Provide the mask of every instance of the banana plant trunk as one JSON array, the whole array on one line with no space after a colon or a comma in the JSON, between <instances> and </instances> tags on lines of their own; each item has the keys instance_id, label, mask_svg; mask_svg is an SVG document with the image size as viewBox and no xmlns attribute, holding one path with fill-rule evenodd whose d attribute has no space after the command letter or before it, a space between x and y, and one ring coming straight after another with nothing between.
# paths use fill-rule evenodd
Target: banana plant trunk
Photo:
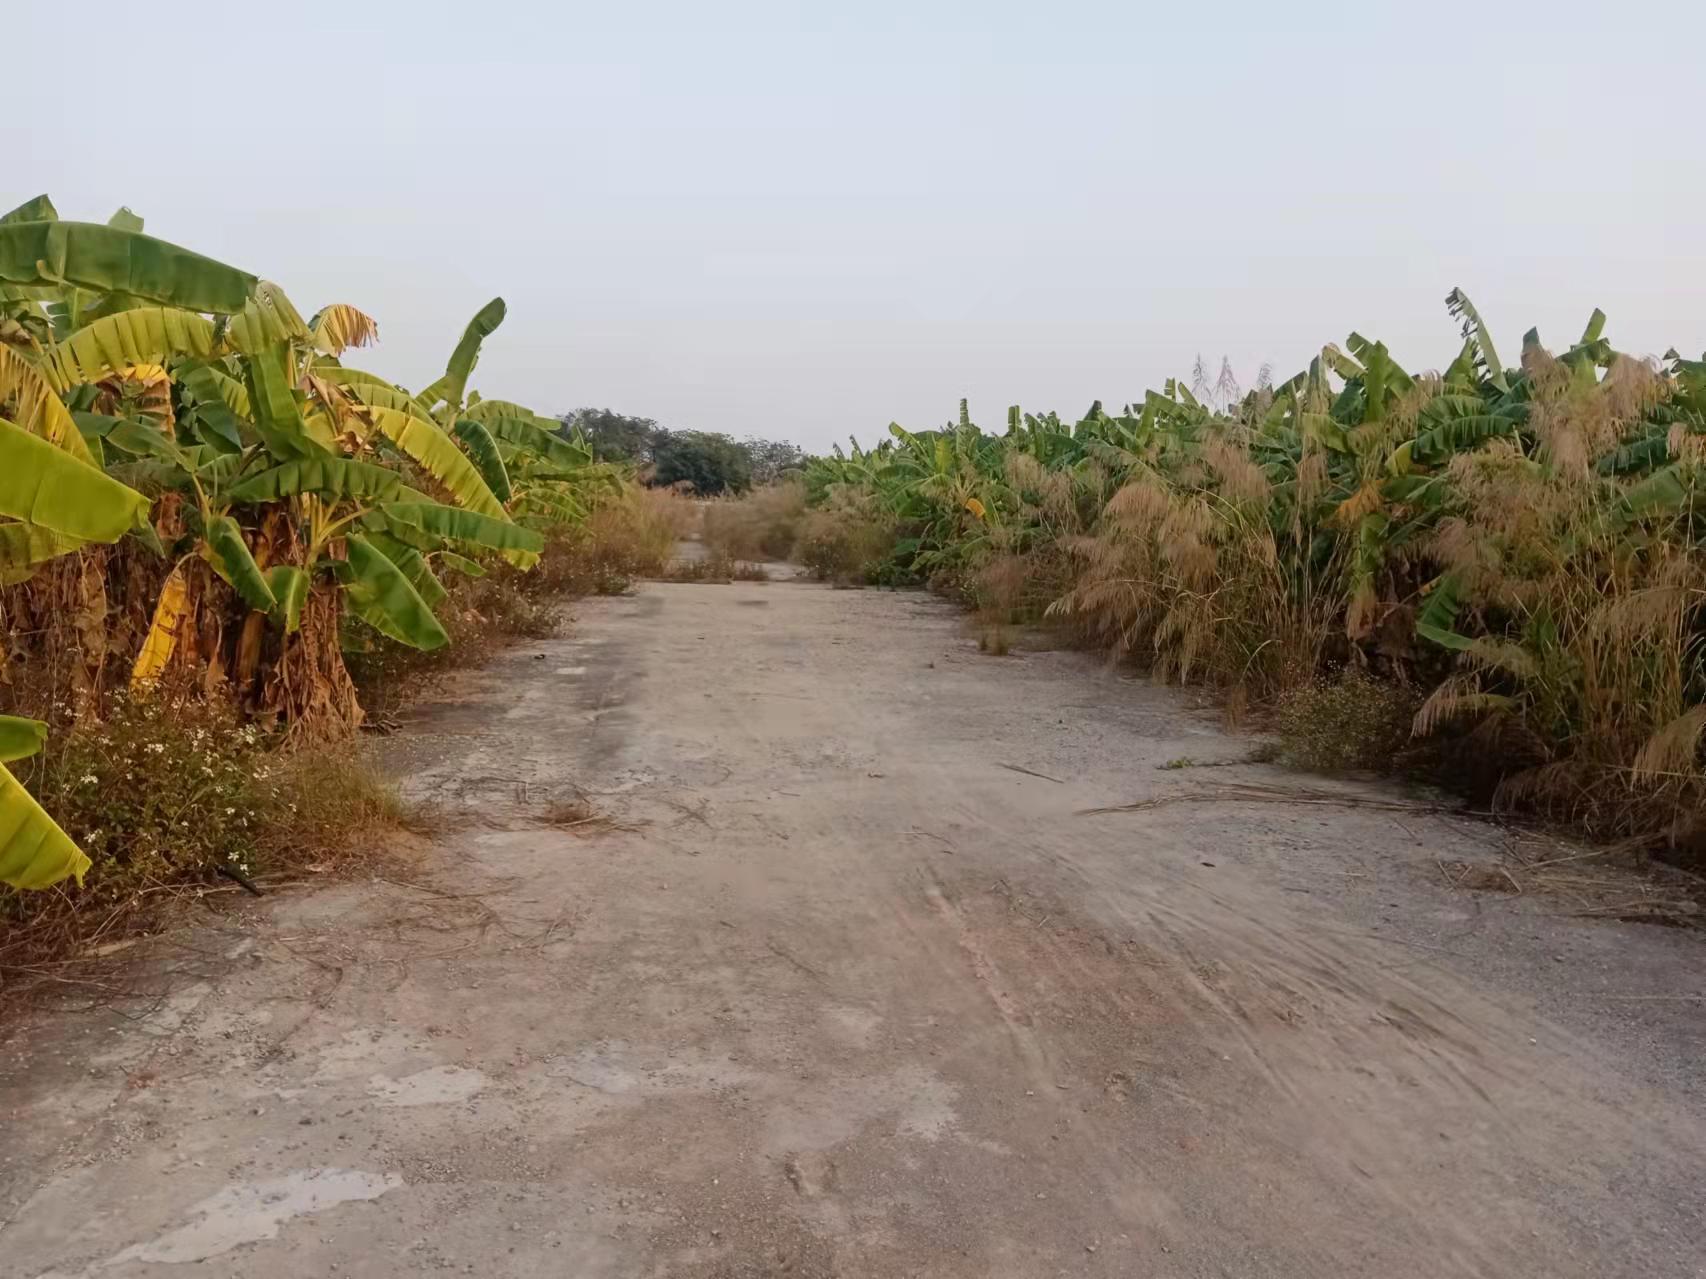
<instances>
[{"instance_id":1,"label":"banana plant trunk","mask_svg":"<svg viewBox=\"0 0 1706 1279\"><path fill-rule=\"evenodd\" d=\"M299 630L280 638L277 658L265 675L260 708L263 714L277 716L287 727L292 743L320 741L346 736L357 730L365 717L356 690L345 664L340 643L341 595L333 584L316 585L304 603Z\"/></svg>"}]
</instances>

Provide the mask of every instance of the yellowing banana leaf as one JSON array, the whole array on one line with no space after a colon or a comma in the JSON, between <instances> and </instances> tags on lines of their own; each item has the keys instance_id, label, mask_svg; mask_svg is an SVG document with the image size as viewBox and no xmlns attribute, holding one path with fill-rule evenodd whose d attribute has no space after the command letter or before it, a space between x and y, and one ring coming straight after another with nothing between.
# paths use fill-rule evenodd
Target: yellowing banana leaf
<instances>
[{"instance_id":1,"label":"yellowing banana leaf","mask_svg":"<svg viewBox=\"0 0 1706 1279\"><path fill-rule=\"evenodd\" d=\"M134 664L131 679L132 688L156 681L166 668L176 649L180 631L191 620L187 585L181 564L165 580L154 612L150 629Z\"/></svg>"},{"instance_id":2,"label":"yellowing banana leaf","mask_svg":"<svg viewBox=\"0 0 1706 1279\"><path fill-rule=\"evenodd\" d=\"M41 807L8 770L0 765L0 881L18 889L43 889L72 876L79 884L90 865L89 859Z\"/></svg>"},{"instance_id":3,"label":"yellowing banana leaf","mask_svg":"<svg viewBox=\"0 0 1706 1279\"><path fill-rule=\"evenodd\" d=\"M11 402L14 422L20 427L42 437L85 463L96 465L95 459L76 422L56 391L46 372L14 348L0 344L0 403Z\"/></svg>"},{"instance_id":4,"label":"yellowing banana leaf","mask_svg":"<svg viewBox=\"0 0 1706 1279\"><path fill-rule=\"evenodd\" d=\"M218 515L207 521L206 538L216 567L251 609L262 612L272 612L277 602L266 577L256 563L237 522L228 516Z\"/></svg>"},{"instance_id":5,"label":"yellowing banana leaf","mask_svg":"<svg viewBox=\"0 0 1706 1279\"><path fill-rule=\"evenodd\" d=\"M549 432L554 431L561 425L558 421L541 415L522 405L507 400L480 400L468 405L461 414L465 418L487 424L502 418L511 418L529 422Z\"/></svg>"},{"instance_id":6,"label":"yellowing banana leaf","mask_svg":"<svg viewBox=\"0 0 1706 1279\"><path fill-rule=\"evenodd\" d=\"M260 281L238 315L233 317L227 330L227 341L230 347L247 355L271 348L283 342L303 342L311 338L308 326L278 286L267 281Z\"/></svg>"},{"instance_id":7,"label":"yellowing banana leaf","mask_svg":"<svg viewBox=\"0 0 1706 1279\"><path fill-rule=\"evenodd\" d=\"M459 418L454 425L454 433L463 444L489 487L500 502L507 503L512 495L510 479L497 443L484 425L468 419Z\"/></svg>"},{"instance_id":8,"label":"yellowing banana leaf","mask_svg":"<svg viewBox=\"0 0 1706 1279\"><path fill-rule=\"evenodd\" d=\"M214 323L188 310L151 306L120 311L82 326L59 343L53 358L53 375L61 392L78 383L97 381L109 372L139 364L162 364L181 357L210 358L217 342Z\"/></svg>"},{"instance_id":9,"label":"yellowing banana leaf","mask_svg":"<svg viewBox=\"0 0 1706 1279\"><path fill-rule=\"evenodd\" d=\"M418 400L399 388L376 381L357 381L353 382L337 382L341 387L363 404L371 408L384 408L425 420L431 416ZM320 369L318 373L322 376L338 371ZM337 383L336 377L327 379Z\"/></svg>"},{"instance_id":10,"label":"yellowing banana leaf","mask_svg":"<svg viewBox=\"0 0 1706 1279\"><path fill-rule=\"evenodd\" d=\"M378 427L389 440L442 484L460 506L499 519L507 518L504 509L468 457L459 449L451 436L431 422L394 410L375 406L371 411Z\"/></svg>"},{"instance_id":11,"label":"yellowing banana leaf","mask_svg":"<svg viewBox=\"0 0 1706 1279\"><path fill-rule=\"evenodd\" d=\"M86 541L113 542L143 519L149 499L42 439L0 418L0 514L61 534Z\"/></svg>"},{"instance_id":12,"label":"yellowing banana leaf","mask_svg":"<svg viewBox=\"0 0 1706 1279\"><path fill-rule=\"evenodd\" d=\"M309 327L315 348L328 356L340 356L349 348L366 346L378 340L378 325L372 318L356 308L345 304L332 304L319 311L310 322Z\"/></svg>"},{"instance_id":13,"label":"yellowing banana leaf","mask_svg":"<svg viewBox=\"0 0 1706 1279\"><path fill-rule=\"evenodd\" d=\"M254 276L161 240L120 228L88 223L44 220L0 224L0 281L21 286L67 285L104 292L120 292L145 300L198 312L233 314L241 311L257 282Z\"/></svg>"},{"instance_id":14,"label":"yellowing banana leaf","mask_svg":"<svg viewBox=\"0 0 1706 1279\"><path fill-rule=\"evenodd\" d=\"M435 650L448 642L448 636L414 586L394 563L360 536L351 535L346 540L348 559L338 564L338 573L343 586L344 598L354 613L383 634L403 644L425 651Z\"/></svg>"}]
</instances>

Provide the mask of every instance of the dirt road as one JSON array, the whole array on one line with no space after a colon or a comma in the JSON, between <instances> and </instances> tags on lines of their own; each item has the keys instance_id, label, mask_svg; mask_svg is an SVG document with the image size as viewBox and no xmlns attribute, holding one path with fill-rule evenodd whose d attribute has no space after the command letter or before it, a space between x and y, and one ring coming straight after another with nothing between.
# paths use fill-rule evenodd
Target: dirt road
<instances>
[{"instance_id":1,"label":"dirt road","mask_svg":"<svg viewBox=\"0 0 1706 1279\"><path fill-rule=\"evenodd\" d=\"M1454 890L1438 862L1487 860L1501 833L1453 816L1225 797L1093 815L1085 810L1254 783L1393 796L1264 767L1178 693L1137 683L1068 652L980 657L951 610L925 596L778 584L645 586L636 596L583 603L565 635L460 678L388 746L411 795L438 803L443 831L413 875L278 896L163 948L169 998L14 1026L1 1046L0 1273L6 1276L685 1276L1681 1276L1706 1274L1706 948L1698 934L1562 917L1557 900ZM581 795L615 827L577 817Z\"/></svg>"}]
</instances>

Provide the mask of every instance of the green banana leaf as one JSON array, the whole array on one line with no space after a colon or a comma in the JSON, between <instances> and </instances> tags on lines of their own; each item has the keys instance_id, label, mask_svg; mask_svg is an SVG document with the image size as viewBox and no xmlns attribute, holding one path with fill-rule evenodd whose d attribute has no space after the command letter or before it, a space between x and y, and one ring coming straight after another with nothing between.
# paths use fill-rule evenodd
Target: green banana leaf
<instances>
[{"instance_id":1,"label":"green banana leaf","mask_svg":"<svg viewBox=\"0 0 1706 1279\"><path fill-rule=\"evenodd\" d=\"M476 561L456 553L442 550L436 553L439 560L443 565L467 576L478 577L486 577L486 569Z\"/></svg>"},{"instance_id":2,"label":"green banana leaf","mask_svg":"<svg viewBox=\"0 0 1706 1279\"><path fill-rule=\"evenodd\" d=\"M462 441L492 492L503 503L508 503L512 495L510 479L496 442L485 426L469 419L459 417L454 426L454 434Z\"/></svg>"},{"instance_id":3,"label":"green banana leaf","mask_svg":"<svg viewBox=\"0 0 1706 1279\"><path fill-rule=\"evenodd\" d=\"M19 286L72 286L106 293L119 292L141 299L198 312L232 315L242 310L257 282L256 277L180 247L137 232L91 223L44 220L0 224L0 281Z\"/></svg>"},{"instance_id":4,"label":"green banana leaf","mask_svg":"<svg viewBox=\"0 0 1706 1279\"><path fill-rule=\"evenodd\" d=\"M429 607L435 607L448 596L448 591L434 574L419 550L382 533L370 533L363 536L397 566Z\"/></svg>"},{"instance_id":5,"label":"green banana leaf","mask_svg":"<svg viewBox=\"0 0 1706 1279\"><path fill-rule=\"evenodd\" d=\"M272 614L287 634L299 631L302 611L307 597L310 584L309 574L301 568L293 565L276 565L266 570L267 585L276 602Z\"/></svg>"},{"instance_id":6,"label":"green banana leaf","mask_svg":"<svg viewBox=\"0 0 1706 1279\"><path fill-rule=\"evenodd\" d=\"M1435 580L1426 602L1418 613L1415 630L1418 635L1444 648L1460 652L1472 647L1476 641L1454 630L1455 622L1462 605L1462 583L1456 575L1448 573Z\"/></svg>"},{"instance_id":7,"label":"green banana leaf","mask_svg":"<svg viewBox=\"0 0 1706 1279\"><path fill-rule=\"evenodd\" d=\"M385 467L332 456L316 456L273 467L243 479L226 490L225 497L232 502L260 503L305 493L336 499L341 498L372 502L391 501L404 496L407 491L400 474Z\"/></svg>"},{"instance_id":8,"label":"green banana leaf","mask_svg":"<svg viewBox=\"0 0 1706 1279\"><path fill-rule=\"evenodd\" d=\"M149 504L147 497L6 420L0 418L0 514L81 541L114 542L145 519Z\"/></svg>"},{"instance_id":9,"label":"green banana leaf","mask_svg":"<svg viewBox=\"0 0 1706 1279\"><path fill-rule=\"evenodd\" d=\"M358 535L346 537L348 559L338 563L338 575L343 584L344 598L354 613L383 634L399 642L424 651L436 650L448 642L448 635L406 576L389 558Z\"/></svg>"},{"instance_id":10,"label":"green banana leaf","mask_svg":"<svg viewBox=\"0 0 1706 1279\"><path fill-rule=\"evenodd\" d=\"M13 570L31 567L76 550L85 544L81 539L67 536L33 524L20 522L0 524L0 569Z\"/></svg>"},{"instance_id":11,"label":"green banana leaf","mask_svg":"<svg viewBox=\"0 0 1706 1279\"><path fill-rule=\"evenodd\" d=\"M1502 392L1510 389L1503 367L1494 348L1490 333L1467 295L1459 288L1454 288L1448 295L1446 301L1450 314L1462 320L1464 339L1474 344L1481 370L1493 387Z\"/></svg>"},{"instance_id":12,"label":"green banana leaf","mask_svg":"<svg viewBox=\"0 0 1706 1279\"><path fill-rule=\"evenodd\" d=\"M21 222L50 221L58 221L58 214L48 195L42 194L7 212L0 216L0 226Z\"/></svg>"},{"instance_id":13,"label":"green banana leaf","mask_svg":"<svg viewBox=\"0 0 1706 1279\"><path fill-rule=\"evenodd\" d=\"M325 446L310 437L288 373L290 354L288 344L280 343L272 347L252 353L245 362L247 388L253 412L253 425L274 456L286 459L310 457L328 452Z\"/></svg>"},{"instance_id":14,"label":"green banana leaf","mask_svg":"<svg viewBox=\"0 0 1706 1279\"><path fill-rule=\"evenodd\" d=\"M176 370L174 375L185 400L184 419L192 432L206 444L223 452L239 452L244 446L244 420L250 412L248 395L242 384L210 366L201 365Z\"/></svg>"},{"instance_id":15,"label":"green banana leaf","mask_svg":"<svg viewBox=\"0 0 1706 1279\"><path fill-rule=\"evenodd\" d=\"M543 549L543 540L540 535L505 518L500 519L437 503L387 502L380 509L389 526L403 525L445 540L503 551L537 553Z\"/></svg>"},{"instance_id":16,"label":"green banana leaf","mask_svg":"<svg viewBox=\"0 0 1706 1279\"><path fill-rule=\"evenodd\" d=\"M451 356L444 376L422 392L418 398L430 408L436 408L440 401L446 402L452 410L460 410L466 395L466 385L476 364L482 343L503 321L506 315L506 305L500 296L493 299L477 313L469 323Z\"/></svg>"},{"instance_id":17,"label":"green banana leaf","mask_svg":"<svg viewBox=\"0 0 1706 1279\"><path fill-rule=\"evenodd\" d=\"M0 715L0 763L10 763L37 754L45 744L48 730L45 722L33 719L8 715Z\"/></svg>"},{"instance_id":18,"label":"green banana leaf","mask_svg":"<svg viewBox=\"0 0 1706 1279\"><path fill-rule=\"evenodd\" d=\"M278 603L266 577L257 565L236 521L228 516L218 515L209 519L206 531L207 542L223 575L250 608L262 612L272 612Z\"/></svg>"},{"instance_id":19,"label":"green banana leaf","mask_svg":"<svg viewBox=\"0 0 1706 1279\"><path fill-rule=\"evenodd\" d=\"M559 466L572 469L587 465L591 460L591 451L566 441L551 432L520 418L503 417L489 420L484 424L493 438L522 447Z\"/></svg>"},{"instance_id":20,"label":"green banana leaf","mask_svg":"<svg viewBox=\"0 0 1706 1279\"><path fill-rule=\"evenodd\" d=\"M1622 515L1626 521L1657 515L1668 515L1685 509L1689 504L1692 493L1692 487L1682 467L1672 464L1659 469L1626 491L1621 501Z\"/></svg>"}]
</instances>

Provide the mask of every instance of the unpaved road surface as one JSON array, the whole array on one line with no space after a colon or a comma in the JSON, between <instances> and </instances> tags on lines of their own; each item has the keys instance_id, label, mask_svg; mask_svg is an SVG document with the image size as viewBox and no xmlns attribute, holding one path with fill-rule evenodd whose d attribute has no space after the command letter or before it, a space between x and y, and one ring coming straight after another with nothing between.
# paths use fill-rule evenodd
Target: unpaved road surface
<instances>
[{"instance_id":1,"label":"unpaved road surface","mask_svg":"<svg viewBox=\"0 0 1706 1279\"><path fill-rule=\"evenodd\" d=\"M629 598L585 602L565 634L458 678L386 747L412 795L437 803L442 834L387 878L273 895L160 946L164 996L14 1024L1 1047L0 1272L7 1276L771 1276L1682 1276L1706 1274L1705 948L1695 933L1567 917L1560 899L1453 889L1439 864L1489 859L1502 833L1462 818L1311 803L1214 800L1095 815L1083 810L1252 783L1396 796L1244 762L1250 749L1175 692L1139 684L1068 652L981 657L950 609L924 596L777 584L647 586ZM616 826L577 818L580 797Z\"/></svg>"}]
</instances>

